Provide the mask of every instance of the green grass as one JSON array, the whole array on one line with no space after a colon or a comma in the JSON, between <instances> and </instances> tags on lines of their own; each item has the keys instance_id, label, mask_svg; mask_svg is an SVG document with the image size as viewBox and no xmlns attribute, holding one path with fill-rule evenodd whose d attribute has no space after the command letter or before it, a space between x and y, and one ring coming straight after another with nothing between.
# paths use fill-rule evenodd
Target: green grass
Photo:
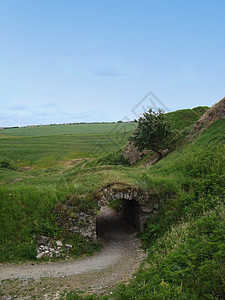
<instances>
[{"instance_id":1,"label":"green grass","mask_svg":"<svg viewBox=\"0 0 225 300\"><path fill-rule=\"evenodd\" d=\"M147 261L136 275L136 279L128 286L121 285L114 293L115 299L223 299L225 288L224 280L225 272L224 266L225 262L224 252L225 248L225 209L224 205L225 191L225 145L224 141L225 120L220 120L211 125L205 132L198 136L191 142L170 154L157 164L145 170L140 178L139 183L143 188L151 191L161 204L159 215L149 221L140 236L144 247L149 253Z\"/></svg>"},{"instance_id":2,"label":"green grass","mask_svg":"<svg viewBox=\"0 0 225 300\"><path fill-rule=\"evenodd\" d=\"M71 243L73 246L72 256L77 257L86 254L93 254L95 251L100 249L100 243L88 241L78 235L72 235L62 230L57 221L57 213L53 211L57 205L62 204L70 193L76 193L72 186L62 186L58 189L54 186L33 185L28 186L21 184L22 185L12 187L6 186L0 186L0 236L1 240L0 251L0 262L11 262L27 260L34 260L36 256L36 242L40 235L45 235L50 237L55 240L58 239ZM91 203L86 204L82 202L79 208L85 210L91 207Z\"/></svg>"},{"instance_id":3,"label":"green grass","mask_svg":"<svg viewBox=\"0 0 225 300\"><path fill-rule=\"evenodd\" d=\"M131 133L130 131L125 133L110 133L112 134L101 133L69 135L60 135L27 137L13 138L8 138L0 139L0 156L9 158L15 161L19 165L35 165L41 167L50 167L58 164L62 161L65 161L73 159L91 157L96 157L118 149L126 144Z\"/></svg>"},{"instance_id":4,"label":"green grass","mask_svg":"<svg viewBox=\"0 0 225 300\"><path fill-rule=\"evenodd\" d=\"M126 132L133 131L136 126L136 123L101 123L97 124L84 124L62 125L52 125L32 127L17 128L5 129L0 129L0 134L15 136L28 136L32 137L36 136L40 137L40 136L63 135L71 135L96 134L103 133L108 134L106 133L121 132Z\"/></svg>"},{"instance_id":5,"label":"green grass","mask_svg":"<svg viewBox=\"0 0 225 300\"><path fill-rule=\"evenodd\" d=\"M105 183L109 182L111 176L114 180L136 185L150 192L152 198L158 199L161 208L158 215L154 218L149 220L140 236L143 246L149 253L148 259L128 286L122 285L116 288L112 298L120 299L223 299L225 288L224 280L225 274L224 266L225 262L224 252L225 248L225 209L224 205L225 193L225 145L224 140L225 120L220 120L211 125L206 131L197 136L190 142L173 152L154 166L141 168L119 166L112 168L100 166L92 168L96 178L101 176ZM87 166L87 170L80 170L79 182L85 179L91 183L91 168ZM76 180L69 177L73 183ZM111 298L106 295L105 299Z\"/></svg>"},{"instance_id":6,"label":"green grass","mask_svg":"<svg viewBox=\"0 0 225 300\"><path fill-rule=\"evenodd\" d=\"M166 116L170 118L173 124L173 129L175 129L179 130L185 128L183 127L188 127L198 120L206 111L206 110L210 108L206 106L201 106L191 109L186 109L180 110L173 112L167 113Z\"/></svg>"},{"instance_id":7,"label":"green grass","mask_svg":"<svg viewBox=\"0 0 225 300\"><path fill-rule=\"evenodd\" d=\"M137 125L134 123L111 123L103 124L88 124L66 125L59 125L38 127L3 129L0 130L0 156L14 160L19 166L25 166L27 165L39 167L50 167L61 164L63 161L67 161L74 159L92 157L97 157L119 149L127 143L129 137L134 129Z\"/></svg>"},{"instance_id":8,"label":"green grass","mask_svg":"<svg viewBox=\"0 0 225 300\"><path fill-rule=\"evenodd\" d=\"M0 171L0 262L34 259L36 238L40 235L47 235L53 238L62 238L77 246L72 255L90 254L100 247L95 243L90 243L77 236L71 237L61 231L54 214L54 208L67 202L73 195L79 209L97 208L94 195L107 184L117 182L128 184L149 192L151 199L158 200L160 209L158 215L149 220L140 236L143 246L149 253L146 261L128 286L121 285L115 289L113 296L104 298L127 299L222 299L225 292L224 280L225 220L224 200L225 196L225 136L225 119L215 122L206 130L195 136L193 140L179 147L155 165L147 167L139 166L130 166L121 157L121 150L131 132L127 132L124 138L123 133L114 133L114 138L121 142L113 144L106 132L96 133L56 135L8 138L0 139L1 148L0 156L18 160L20 165L28 163L37 167L24 173L13 166L9 160L8 165L14 169L7 168L3 159ZM181 130L186 126L190 126L206 109L200 107L186 112L180 111L173 114L176 129ZM62 162L73 158L86 157L90 147L96 144L100 138L105 150L92 156L92 160L74 165L67 165ZM80 299L71 292L66 299ZM119 204L115 202L111 205L117 208ZM23 179L10 184L16 178Z\"/></svg>"},{"instance_id":9,"label":"green grass","mask_svg":"<svg viewBox=\"0 0 225 300\"><path fill-rule=\"evenodd\" d=\"M196 218L191 218L187 221L177 225L164 235L156 240L154 244L149 249L149 257L136 276L136 279L127 287L121 285L114 294L115 299L213 299L223 299L225 290L224 275L224 264L225 260L223 255L225 248L224 239L225 217L225 209L224 204L219 204L218 206Z\"/></svg>"},{"instance_id":10,"label":"green grass","mask_svg":"<svg viewBox=\"0 0 225 300\"><path fill-rule=\"evenodd\" d=\"M172 174L177 176L195 178L204 177L208 174L223 174L224 170L225 157L222 155L224 152L224 145L225 139L224 135L225 127L224 119L216 122L202 135L195 139L194 142L190 143L184 147L179 148L176 152L172 153L167 157L156 165L153 169L154 174L159 174L162 176L168 176Z\"/></svg>"},{"instance_id":11,"label":"green grass","mask_svg":"<svg viewBox=\"0 0 225 300\"><path fill-rule=\"evenodd\" d=\"M24 166L28 165L38 167L50 167L58 165L64 161L68 161L72 159L92 157L98 157L119 149L127 143L128 139L137 125L136 123L101 123L99 124L85 124L63 125L44 126L20 128L4 129L0 129L0 156L14 160L20 166ZM172 121L174 129L181 130L186 126L190 126L194 122L204 113L207 107L196 107L198 108L181 110L167 114Z\"/></svg>"},{"instance_id":12,"label":"green grass","mask_svg":"<svg viewBox=\"0 0 225 300\"><path fill-rule=\"evenodd\" d=\"M30 127L18 128L4 129L0 129L0 138L2 134L3 135L30 137L38 136L63 135L68 135L93 134L104 133L123 132L127 132L132 131L136 128L137 124L135 123L100 123L98 124L83 124L61 125L53 125ZM191 109L186 109L180 110L173 112L165 114L170 117L174 123L174 128L179 129L184 127L189 126L199 119L201 116L208 108L207 106L202 106Z\"/></svg>"}]
</instances>

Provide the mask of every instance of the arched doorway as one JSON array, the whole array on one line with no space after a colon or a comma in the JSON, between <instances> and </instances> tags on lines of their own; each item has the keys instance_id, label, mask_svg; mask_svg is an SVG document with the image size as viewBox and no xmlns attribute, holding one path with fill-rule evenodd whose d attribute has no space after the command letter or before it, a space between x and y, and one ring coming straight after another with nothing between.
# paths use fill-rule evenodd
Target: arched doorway
<instances>
[{"instance_id":1,"label":"arched doorway","mask_svg":"<svg viewBox=\"0 0 225 300\"><path fill-rule=\"evenodd\" d=\"M121 202L121 207L119 211L116 211L109 206L103 206L100 211L96 218L96 234L98 238L103 239L112 239L116 238L116 239L124 237L127 233L128 235L132 234L136 234L140 229L140 222L139 218L140 208L138 203L134 200L130 200L122 199Z\"/></svg>"}]
</instances>

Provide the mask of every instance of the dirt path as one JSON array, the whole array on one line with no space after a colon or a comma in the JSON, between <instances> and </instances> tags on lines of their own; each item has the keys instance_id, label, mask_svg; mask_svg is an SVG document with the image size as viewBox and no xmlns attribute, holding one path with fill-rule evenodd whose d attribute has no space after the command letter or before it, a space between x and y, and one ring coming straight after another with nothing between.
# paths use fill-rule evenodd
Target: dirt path
<instances>
[{"instance_id":1,"label":"dirt path","mask_svg":"<svg viewBox=\"0 0 225 300\"><path fill-rule=\"evenodd\" d=\"M77 260L69 260L61 262L17 265L6 264L0 265L0 291L6 295L1 299L12 299L8 297L10 293L17 299L28 299L35 294L39 298L48 297L45 299L57 299L61 292L67 290L83 290L87 293L96 293L103 292L112 286L120 282L129 280L134 272L138 269L139 264L145 255L142 251L138 249L139 244L135 236L135 230L124 222L113 210L105 207L103 211L99 214L97 221L97 230L104 247L100 253L93 256Z\"/></svg>"}]
</instances>

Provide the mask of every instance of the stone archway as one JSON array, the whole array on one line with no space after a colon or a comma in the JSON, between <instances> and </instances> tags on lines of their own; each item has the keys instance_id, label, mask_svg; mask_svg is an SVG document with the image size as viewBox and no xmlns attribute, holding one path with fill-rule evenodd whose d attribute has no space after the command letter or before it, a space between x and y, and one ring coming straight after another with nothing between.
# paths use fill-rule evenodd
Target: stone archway
<instances>
[{"instance_id":1,"label":"stone archway","mask_svg":"<svg viewBox=\"0 0 225 300\"><path fill-rule=\"evenodd\" d=\"M143 230L143 226L148 219L156 215L158 211L159 205L158 201L151 196L147 191L143 191L135 187L130 186L119 183L112 183L114 184L107 185L96 194L93 200L97 202L100 211L101 208L109 205L110 201L117 199L121 200L122 213L127 222L133 225L139 232ZM98 213L95 209L90 209L87 211L77 212L76 205L71 204L65 204L64 207L57 211L58 218L58 222L63 226L69 231L75 233L80 234L86 238L93 239L91 240L97 239L96 228L96 217Z\"/></svg>"},{"instance_id":2,"label":"stone archway","mask_svg":"<svg viewBox=\"0 0 225 300\"><path fill-rule=\"evenodd\" d=\"M151 200L148 192L141 191L141 190L134 187L129 186L121 184L117 184L113 183L113 184L107 186L98 193L97 197L99 206L102 207L109 205L110 201L117 199L121 200L122 213L125 219L131 224L135 226L138 231L142 231L144 224L147 220L149 218L153 216L157 213L158 209L158 203L152 199Z\"/></svg>"}]
</instances>

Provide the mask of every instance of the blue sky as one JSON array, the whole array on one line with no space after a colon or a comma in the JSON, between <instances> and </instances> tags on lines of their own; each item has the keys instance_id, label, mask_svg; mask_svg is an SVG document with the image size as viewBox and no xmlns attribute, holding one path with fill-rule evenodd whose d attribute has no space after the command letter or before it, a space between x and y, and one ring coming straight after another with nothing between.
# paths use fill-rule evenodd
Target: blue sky
<instances>
[{"instance_id":1,"label":"blue sky","mask_svg":"<svg viewBox=\"0 0 225 300\"><path fill-rule=\"evenodd\" d=\"M203 105L210 106L225 96L225 1L213 0L186 1L182 0L134 1L66 0L0 0L0 126L7 126L89 121L114 121L136 118L133 108L140 102L139 113L153 103L157 108L163 104L169 111ZM153 102L140 103L149 91L153 92Z\"/></svg>"}]
</instances>

